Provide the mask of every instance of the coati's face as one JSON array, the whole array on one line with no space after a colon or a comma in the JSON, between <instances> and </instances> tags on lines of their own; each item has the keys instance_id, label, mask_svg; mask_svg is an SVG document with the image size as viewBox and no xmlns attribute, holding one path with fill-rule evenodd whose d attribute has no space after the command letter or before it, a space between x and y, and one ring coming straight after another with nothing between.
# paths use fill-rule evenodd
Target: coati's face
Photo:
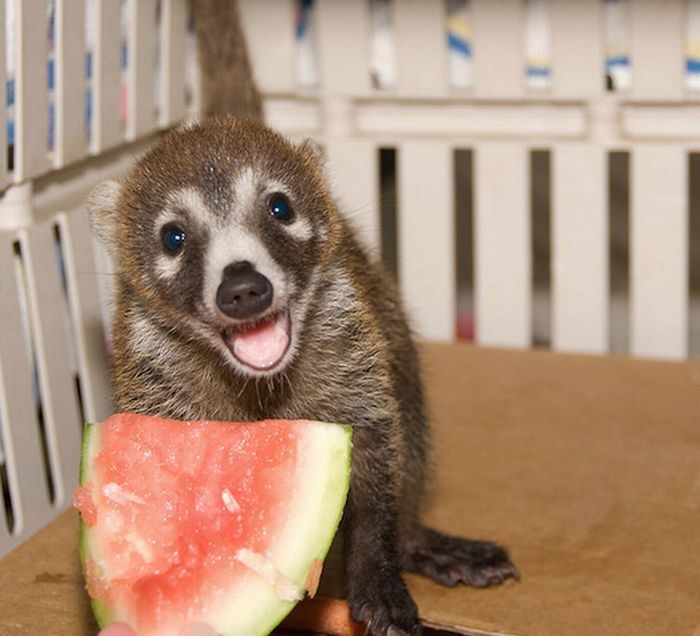
<instances>
[{"instance_id":1,"label":"coati's face","mask_svg":"<svg viewBox=\"0 0 700 636\"><path fill-rule=\"evenodd\" d=\"M294 146L263 126L227 117L167 134L135 167L122 187L112 182L98 186L89 203L94 228L111 248L130 288L166 328L182 329L217 350L225 362L248 376L267 376L285 369L295 354L320 268L332 255L338 232L338 220L314 152L309 145Z\"/></svg>"}]
</instances>

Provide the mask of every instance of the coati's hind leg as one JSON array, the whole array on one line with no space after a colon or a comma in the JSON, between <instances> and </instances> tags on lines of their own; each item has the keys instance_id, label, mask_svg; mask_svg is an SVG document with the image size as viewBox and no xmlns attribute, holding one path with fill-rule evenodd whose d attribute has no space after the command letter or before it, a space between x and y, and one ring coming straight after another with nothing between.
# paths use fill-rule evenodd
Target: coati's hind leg
<instances>
[{"instance_id":1,"label":"coati's hind leg","mask_svg":"<svg viewBox=\"0 0 700 636\"><path fill-rule=\"evenodd\" d=\"M452 586L462 583L476 587L486 587L499 584L509 578L519 580L520 576L518 569L510 560L506 551L498 545L488 542L464 539L447 535L426 527L422 527L405 541L403 546L402 565L405 570L426 576L443 585Z\"/></svg>"}]
</instances>

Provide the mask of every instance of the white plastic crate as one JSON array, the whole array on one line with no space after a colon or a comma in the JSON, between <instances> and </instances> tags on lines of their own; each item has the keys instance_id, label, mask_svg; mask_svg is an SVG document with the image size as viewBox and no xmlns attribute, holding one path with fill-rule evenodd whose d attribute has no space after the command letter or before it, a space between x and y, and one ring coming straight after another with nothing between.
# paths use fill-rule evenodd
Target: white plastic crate
<instances>
[{"instance_id":1,"label":"white plastic crate","mask_svg":"<svg viewBox=\"0 0 700 636\"><path fill-rule=\"evenodd\" d=\"M689 294L689 154L700 151L700 2L619 0L580 2L576 0L314 0L240 0L255 72L271 124L293 138L314 137L324 146L336 195L374 253L395 238L398 278L418 333L429 339L453 340L458 323L464 263L473 258L469 320L481 345L530 347L543 310L552 327L547 339L556 350L604 353L611 349L611 314L619 302L628 306L630 354L674 359L687 357L697 311ZM0 147L12 141L11 153L0 153L0 183L9 187L0 203L0 469L5 501L0 507L0 554L7 551L69 505L76 479L81 423L110 413L106 324L112 273L92 241L81 203L97 180L120 175L153 135L198 110L198 88L186 0L8 0L0 5L9 28L0 37L0 83L7 80L9 101L0 111ZM610 288L609 152L629 152L629 298L616 298ZM545 291L533 287L532 155L534 151L549 151L551 281ZM472 232L466 260L455 234L455 210L460 189L455 152L469 151ZM382 197L393 185L397 201L395 236L382 236ZM396 168L391 180L379 173L381 148L395 149Z\"/></svg>"}]
</instances>

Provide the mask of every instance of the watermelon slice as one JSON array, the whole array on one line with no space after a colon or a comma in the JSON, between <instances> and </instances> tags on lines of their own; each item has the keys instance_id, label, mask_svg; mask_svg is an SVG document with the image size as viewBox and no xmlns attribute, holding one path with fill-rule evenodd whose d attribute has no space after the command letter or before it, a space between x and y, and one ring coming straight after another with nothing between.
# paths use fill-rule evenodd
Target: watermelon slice
<instances>
[{"instance_id":1,"label":"watermelon slice","mask_svg":"<svg viewBox=\"0 0 700 636\"><path fill-rule=\"evenodd\" d=\"M81 515L81 557L94 612L100 627L116 621L126 622L140 635L181 635L197 625L207 624L221 634L268 634L307 592L314 593L321 566L340 521L349 485L351 430L346 426L306 421L270 420L252 423L184 422L130 414L116 414L100 424L85 425L80 481L73 500Z\"/></svg>"}]
</instances>

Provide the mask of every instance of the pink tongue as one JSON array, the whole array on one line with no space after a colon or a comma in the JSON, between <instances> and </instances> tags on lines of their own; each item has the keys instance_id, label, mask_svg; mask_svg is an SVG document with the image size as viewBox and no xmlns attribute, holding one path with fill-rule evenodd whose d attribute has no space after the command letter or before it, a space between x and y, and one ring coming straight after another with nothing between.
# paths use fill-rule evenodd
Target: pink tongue
<instances>
[{"instance_id":1,"label":"pink tongue","mask_svg":"<svg viewBox=\"0 0 700 636\"><path fill-rule=\"evenodd\" d=\"M266 322L254 327L233 334L229 340L229 346L238 360L256 369L268 369L274 367L284 355L289 345L290 339L288 321L286 315L280 315L274 321Z\"/></svg>"}]
</instances>

